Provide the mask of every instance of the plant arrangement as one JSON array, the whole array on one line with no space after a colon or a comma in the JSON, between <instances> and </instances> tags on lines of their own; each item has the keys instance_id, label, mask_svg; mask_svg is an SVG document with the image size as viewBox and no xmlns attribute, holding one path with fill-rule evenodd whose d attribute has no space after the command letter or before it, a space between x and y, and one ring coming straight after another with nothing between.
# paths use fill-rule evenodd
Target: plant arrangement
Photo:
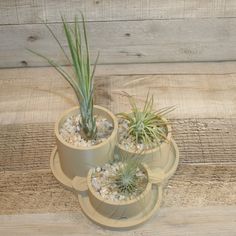
<instances>
[{"instance_id":1,"label":"plant arrangement","mask_svg":"<svg viewBox=\"0 0 236 236\"><path fill-rule=\"evenodd\" d=\"M167 107L158 110L154 110L153 106L154 102L153 94L151 97L148 92L143 108L139 109L134 98L128 94L125 95L128 97L131 108L131 113L119 113L118 116L120 118L119 125L119 141L129 148L128 145L135 150L140 150L153 148L159 146L163 142L167 141L167 131L168 133L167 127L168 123L164 116L170 112L174 110L175 106Z\"/></svg>"},{"instance_id":2,"label":"plant arrangement","mask_svg":"<svg viewBox=\"0 0 236 236\"><path fill-rule=\"evenodd\" d=\"M55 177L64 185L79 192L78 196L81 208L87 216L97 223L112 228L129 228L140 224L149 219L160 206L162 197L162 190L161 183L165 177L165 170L159 169L154 171L144 161L147 157L153 161L153 156L157 156L157 148L165 152L158 156L166 158L165 151L169 148L170 134L170 125L163 117L174 109L174 106L154 111L154 99L148 92L143 109L139 109L133 97L127 94L131 107L131 113L119 113L120 124L119 143L117 143L118 129L118 123L116 117L108 110L94 104L94 76L99 54L92 69L90 58L86 27L84 16L81 14L82 20L81 27L76 16L73 25L67 23L62 16L62 23L70 54L67 53L51 28L45 24L51 34L58 44L68 62L72 66L74 74L72 75L56 62L41 54L29 49L33 53L47 61L72 87L78 100L79 105L64 112L56 122L55 131L57 146L53 150L50 160L51 169ZM174 164L168 167L173 174L178 165L178 151L175 145L175 152L172 153ZM123 148L124 143L129 145L128 149ZM119 150L114 152L116 144Z\"/></svg>"}]
</instances>

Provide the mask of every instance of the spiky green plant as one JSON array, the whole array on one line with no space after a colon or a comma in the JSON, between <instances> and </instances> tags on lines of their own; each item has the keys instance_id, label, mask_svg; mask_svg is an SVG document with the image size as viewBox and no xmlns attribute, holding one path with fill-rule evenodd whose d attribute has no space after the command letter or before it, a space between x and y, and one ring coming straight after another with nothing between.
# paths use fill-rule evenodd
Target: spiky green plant
<instances>
[{"instance_id":1,"label":"spiky green plant","mask_svg":"<svg viewBox=\"0 0 236 236\"><path fill-rule=\"evenodd\" d=\"M62 16L63 27L70 53L70 58L67 54L56 36L50 27L46 24L45 24L49 31L56 41L64 54L69 63L73 68L75 76L70 75L64 68L57 63L45 56L39 53L29 49L28 50L48 61L47 62L51 65L56 69L71 86L73 89L80 105L81 123L80 121L81 131L81 135L86 139L91 139L96 137L97 129L96 124L96 120L93 114L93 102L94 80L94 74L97 63L98 55L94 65L93 70L91 70L90 60L89 49L87 38L86 27L84 17L81 12L82 20L82 30L81 30L76 16L74 26L70 26Z\"/></svg>"},{"instance_id":2,"label":"spiky green plant","mask_svg":"<svg viewBox=\"0 0 236 236\"><path fill-rule=\"evenodd\" d=\"M128 121L128 134L132 136L137 144L141 143L146 145L148 147L152 146L156 146L166 139L166 128L167 122L163 120L163 116L170 112L175 108L174 106L168 107L163 108L158 110L154 110L153 106L154 104L154 100L153 95L150 97L148 92L143 109L139 109L134 98L128 94L125 95L128 96L129 102L131 106L131 113L119 113L118 116Z\"/></svg>"},{"instance_id":3,"label":"spiky green plant","mask_svg":"<svg viewBox=\"0 0 236 236\"><path fill-rule=\"evenodd\" d=\"M117 185L119 192L120 192L125 195L127 195L131 194L135 191L142 189L142 185L145 184L141 182L139 177L137 176L137 172L140 167L141 169L141 158L137 158L136 156L131 156L133 157L122 157L121 161L123 165L117 172L114 179L114 183Z\"/></svg>"}]
</instances>

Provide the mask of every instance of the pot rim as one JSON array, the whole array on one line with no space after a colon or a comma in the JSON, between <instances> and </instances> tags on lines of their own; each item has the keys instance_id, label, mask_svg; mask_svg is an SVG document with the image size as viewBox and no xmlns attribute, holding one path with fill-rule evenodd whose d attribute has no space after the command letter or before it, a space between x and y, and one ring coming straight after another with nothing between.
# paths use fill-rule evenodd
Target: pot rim
<instances>
[{"instance_id":1,"label":"pot rim","mask_svg":"<svg viewBox=\"0 0 236 236\"><path fill-rule=\"evenodd\" d=\"M168 121L166 118L162 117L161 119L166 122L167 122L166 126L167 128L167 133L166 140L162 142L159 146L149 149L145 150L144 149L142 154L148 154L158 151L161 147L163 145L171 142L172 133L171 135L171 133L172 129L170 124L168 124ZM118 136L117 145L121 150L126 152L132 155L139 154L139 152L125 149L119 142L119 133L118 131Z\"/></svg>"},{"instance_id":2,"label":"pot rim","mask_svg":"<svg viewBox=\"0 0 236 236\"><path fill-rule=\"evenodd\" d=\"M59 132L59 125L62 119L72 112L78 109L79 111L79 106L76 106L66 110L60 115L55 124L54 129L55 134L58 140L64 145L72 149L79 150L92 150L103 146L110 142L110 140L114 139L117 134L118 130L118 122L116 117L112 112L107 109L103 107L98 105L94 105L94 108L101 110L109 115L113 121L113 126L114 124L113 130L110 136L104 141L98 144L88 147L78 147L68 143L63 139Z\"/></svg>"},{"instance_id":3,"label":"pot rim","mask_svg":"<svg viewBox=\"0 0 236 236\"><path fill-rule=\"evenodd\" d=\"M147 174L148 180L147 184L144 191L138 196L133 198L134 199L126 200L122 200L114 201L105 199L95 192L95 191L91 183L91 181L92 169L89 170L87 177L87 183L88 189L93 196L94 197L98 200L104 203L116 206L124 206L132 204L138 201L140 201L145 198L146 195L150 192L152 188L152 184L149 180L149 169L146 165L142 163L141 166L143 167Z\"/></svg>"}]
</instances>

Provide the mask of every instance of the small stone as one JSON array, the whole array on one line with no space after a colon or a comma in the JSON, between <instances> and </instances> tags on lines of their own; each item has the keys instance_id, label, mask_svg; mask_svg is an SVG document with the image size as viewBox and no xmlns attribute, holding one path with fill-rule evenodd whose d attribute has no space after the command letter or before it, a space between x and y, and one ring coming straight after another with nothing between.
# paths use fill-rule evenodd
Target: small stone
<instances>
[{"instance_id":1,"label":"small stone","mask_svg":"<svg viewBox=\"0 0 236 236\"><path fill-rule=\"evenodd\" d=\"M98 191L102 188L101 187L97 179L95 178L92 179L92 184L96 191Z\"/></svg>"},{"instance_id":2,"label":"small stone","mask_svg":"<svg viewBox=\"0 0 236 236\"><path fill-rule=\"evenodd\" d=\"M88 141L83 139L80 134L81 127L80 124L80 119L81 117L79 113L78 113L67 118L62 125L59 131L60 134L65 141L75 146L89 147L100 143L107 139L111 134L113 129L111 129L112 123L105 118L100 116L96 116L97 132L97 139L90 140Z\"/></svg>"},{"instance_id":3,"label":"small stone","mask_svg":"<svg viewBox=\"0 0 236 236\"><path fill-rule=\"evenodd\" d=\"M125 198L125 196L123 195L119 195L119 200L124 200Z\"/></svg>"},{"instance_id":4,"label":"small stone","mask_svg":"<svg viewBox=\"0 0 236 236\"><path fill-rule=\"evenodd\" d=\"M101 167L97 167L96 170L96 172L100 172L101 171Z\"/></svg>"}]
</instances>

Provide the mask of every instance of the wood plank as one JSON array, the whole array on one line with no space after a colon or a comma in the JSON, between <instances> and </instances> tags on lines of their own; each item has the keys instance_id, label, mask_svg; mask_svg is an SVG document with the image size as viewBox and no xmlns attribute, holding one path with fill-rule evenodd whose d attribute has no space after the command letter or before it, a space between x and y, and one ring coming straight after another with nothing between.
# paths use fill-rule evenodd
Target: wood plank
<instances>
[{"instance_id":1,"label":"wood plank","mask_svg":"<svg viewBox=\"0 0 236 236\"><path fill-rule=\"evenodd\" d=\"M199 0L192 1L174 0L170 1L160 0L151 1L139 0L132 0L128 1L124 0L107 1L101 0L82 0L78 1L68 0L67 1L61 0L57 0L57 2L50 0L45 1L41 0L36 1L30 0L2 0L0 4L0 24L18 24L41 23L40 19L49 22L60 22L60 12L69 20L73 20L74 15L78 14L79 10L83 11L89 21L99 21L136 20L159 19L197 18L230 17L236 17L236 5L234 0L207 0L203 1Z\"/></svg>"},{"instance_id":2,"label":"wood plank","mask_svg":"<svg viewBox=\"0 0 236 236\"><path fill-rule=\"evenodd\" d=\"M65 190L63 186L58 182L52 174L50 170L41 170L39 171L32 171L22 172L24 171L16 172L12 171L6 172L0 172L1 177L0 204L0 214L7 214L29 212L34 213L43 212L74 211L78 211L80 207L76 196L72 192Z\"/></svg>"},{"instance_id":3,"label":"wood plank","mask_svg":"<svg viewBox=\"0 0 236 236\"><path fill-rule=\"evenodd\" d=\"M224 236L234 236L236 232L235 221L236 207L221 207L217 206L213 207L196 208L192 207L186 208L163 208L146 223L142 226L130 231L121 231L117 232L103 229L90 222L81 212L65 213L30 214L18 215L6 215L0 216L0 233L3 235L12 235L16 236L21 235L45 235L94 235L95 231L97 235L120 235L131 236L135 235L140 236L156 236L154 235L163 236L179 236L186 235L197 236L201 235Z\"/></svg>"},{"instance_id":4,"label":"wood plank","mask_svg":"<svg viewBox=\"0 0 236 236\"><path fill-rule=\"evenodd\" d=\"M49 168L49 160L51 152L55 145L55 139L53 129L55 124L39 123L38 124L20 125L13 125L1 126L0 131L1 131L0 138L0 171L4 171L11 170L15 171L26 170L38 170L42 169Z\"/></svg>"},{"instance_id":5,"label":"wood plank","mask_svg":"<svg viewBox=\"0 0 236 236\"><path fill-rule=\"evenodd\" d=\"M115 113L122 111L128 111L129 107L127 99L122 94L122 90L136 96L137 104L143 104L146 95L149 89L154 95L156 103L156 107L161 107L173 105L177 106L176 110L169 115L170 118L180 119L197 118L236 118L236 106L235 102L236 96L236 74L227 69L226 74L210 75L211 74L196 75L188 74L168 75L158 75L112 76L104 75L98 76L95 80L95 102L108 108ZM59 77L57 73L51 68L0 70L0 124L6 124L54 122L62 111L77 104L73 91L65 81ZM195 105L198 100L198 106Z\"/></svg>"},{"instance_id":6,"label":"wood plank","mask_svg":"<svg viewBox=\"0 0 236 236\"><path fill-rule=\"evenodd\" d=\"M70 211L80 211L76 195L69 191L59 184L52 174L50 170L40 170L36 171L10 171L0 172L0 214L12 214L35 213L61 212ZM236 204L236 200L235 196L236 192L236 173L235 171L236 165L198 165L180 164L175 175L171 179L168 186L165 190L163 200L163 207L189 207L216 206L224 206L228 205L233 206Z\"/></svg>"},{"instance_id":7,"label":"wood plank","mask_svg":"<svg viewBox=\"0 0 236 236\"><path fill-rule=\"evenodd\" d=\"M236 32L234 29L236 26L236 18L220 18L218 19L191 19L185 20L181 19L168 21L170 20L121 21L113 22L92 22L88 23L88 32L91 44L91 55L93 60L100 50L100 64L133 63L173 62L219 61L231 61L236 59L236 48L234 47L236 39ZM40 24L28 25L4 25L0 26L0 67L11 67L38 66L47 65L47 63L38 57L28 52L25 48L30 48L55 59L62 64L66 63L55 42L44 25ZM66 44L62 28L60 23L56 24L54 22L51 26L66 48Z\"/></svg>"},{"instance_id":8,"label":"wood plank","mask_svg":"<svg viewBox=\"0 0 236 236\"><path fill-rule=\"evenodd\" d=\"M172 120L173 131L173 135L178 145L180 152L180 163L200 163L205 164L214 163L218 164L222 163L225 164L236 163L235 155L236 157L236 119L230 120L232 119L188 119L182 120ZM34 124L23 124L1 125L0 128L0 171L14 171L39 170L49 168L49 160L50 154L55 144L54 130L53 132L54 124L52 123L36 123Z\"/></svg>"}]
</instances>

